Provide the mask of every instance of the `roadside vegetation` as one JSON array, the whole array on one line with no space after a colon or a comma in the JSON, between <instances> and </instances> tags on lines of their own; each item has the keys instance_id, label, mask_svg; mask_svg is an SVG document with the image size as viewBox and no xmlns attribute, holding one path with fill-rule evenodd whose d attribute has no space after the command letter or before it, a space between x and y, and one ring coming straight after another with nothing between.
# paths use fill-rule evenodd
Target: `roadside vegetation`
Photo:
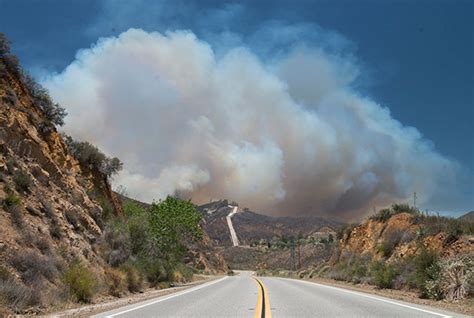
<instances>
[{"instance_id":1,"label":"roadside vegetation","mask_svg":"<svg viewBox=\"0 0 474 318\"><path fill-rule=\"evenodd\" d=\"M78 260L72 262L62 276L62 282L66 290L72 299L79 302L90 302L97 293L108 294L116 297L120 297L127 293L141 292L148 288L167 288L176 283L188 282L192 280L195 269L184 264L184 258L186 250L185 244L200 238L201 230L199 225L200 217L191 202L168 196L165 200L153 203L149 209L142 208L130 201L123 205L124 215L118 216L109 215L104 221L105 227L102 235L98 241L96 247L107 265L103 276L88 268Z\"/></svg>"},{"instance_id":2,"label":"roadside vegetation","mask_svg":"<svg viewBox=\"0 0 474 318\"><path fill-rule=\"evenodd\" d=\"M401 213L407 213L411 215L411 223L416 226L416 231L412 231L400 229L386 232L381 240L374 253L359 253L341 250L341 246L347 243L356 225L345 225L336 232L336 241L326 243L331 245L333 253L323 261L296 272L285 269L263 269L258 272L263 275L291 276L301 278L326 278L358 284L365 284L374 285L382 289L414 290L418 292L420 298L426 298L440 300L456 301L474 296L474 256L472 252L443 256L442 250L430 248L429 239L440 234L442 249L448 248L463 238L474 235L474 223L468 221L435 215L429 215L405 204L394 204L391 208L381 210L369 220L385 223L394 216ZM391 257L396 249L402 245L410 246L414 249L414 253L408 256L400 257Z\"/></svg>"},{"instance_id":3,"label":"roadside vegetation","mask_svg":"<svg viewBox=\"0 0 474 318\"><path fill-rule=\"evenodd\" d=\"M119 295L127 291L134 292L142 290L146 287L166 287L176 282L185 282L192 279L194 269L185 265L183 261L186 251L186 243L199 239L201 234L199 223L201 216L190 201L186 201L168 196L165 200L153 203L149 209L145 209L130 201L124 204L124 215L119 217L110 217L105 223L104 233L99 243L99 247L102 255L111 269L107 273L111 294Z\"/></svg>"},{"instance_id":4,"label":"roadside vegetation","mask_svg":"<svg viewBox=\"0 0 474 318\"><path fill-rule=\"evenodd\" d=\"M199 224L201 217L191 202L169 197L146 208L130 202L123 203L123 213L113 213L119 202L112 202L113 197L110 193L110 179L122 169L122 163L117 157L109 157L88 141L77 141L66 135L62 135L68 153L77 159L84 173L61 173L47 160L30 160L29 156L19 154L8 142L0 147L0 188L4 194L0 200L0 205L7 238L15 244L3 244L0 265L0 316L16 313L29 314L38 314L52 307L71 302L87 303L95 300L98 295L119 297L127 293L137 293L149 288L162 288L191 280L196 270L185 264L194 261L188 255L187 245L201 239L202 233ZM22 69L17 58L10 51L10 42L0 32L0 80L2 87L1 105L27 114L28 123L51 148L60 152L66 150L57 138L51 138L56 126L63 126L66 113L65 109L53 102L47 91ZM31 107L21 107L20 98L27 103L31 102ZM84 204L89 198L101 207ZM75 183L68 180L72 176L82 188L76 188Z\"/></svg>"}]
</instances>

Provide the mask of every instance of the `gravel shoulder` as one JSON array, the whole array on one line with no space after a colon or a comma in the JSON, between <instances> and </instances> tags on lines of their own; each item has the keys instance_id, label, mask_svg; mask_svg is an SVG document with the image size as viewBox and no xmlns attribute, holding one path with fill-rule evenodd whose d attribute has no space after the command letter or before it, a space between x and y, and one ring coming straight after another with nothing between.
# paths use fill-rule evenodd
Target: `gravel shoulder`
<instances>
[{"instance_id":1,"label":"gravel shoulder","mask_svg":"<svg viewBox=\"0 0 474 318\"><path fill-rule=\"evenodd\" d=\"M94 304L81 305L75 304L71 304L69 308L56 308L55 312L47 313L41 317L53 317L57 318L74 317L86 317L108 311L128 305L171 294L211 281L221 278L222 276L197 275L196 280L192 282L165 289L148 289L141 293L128 295L120 298L108 297L98 298Z\"/></svg>"},{"instance_id":2,"label":"gravel shoulder","mask_svg":"<svg viewBox=\"0 0 474 318\"><path fill-rule=\"evenodd\" d=\"M359 284L355 285L351 283L322 278L305 278L303 280L347 289L390 298L392 299L404 301L416 304L429 306L458 313L469 316L474 316L474 299L472 298L456 302L449 302L445 300L439 301L428 299L423 299L419 298L417 293L412 291L385 289L380 289L372 285L364 284Z\"/></svg>"}]
</instances>

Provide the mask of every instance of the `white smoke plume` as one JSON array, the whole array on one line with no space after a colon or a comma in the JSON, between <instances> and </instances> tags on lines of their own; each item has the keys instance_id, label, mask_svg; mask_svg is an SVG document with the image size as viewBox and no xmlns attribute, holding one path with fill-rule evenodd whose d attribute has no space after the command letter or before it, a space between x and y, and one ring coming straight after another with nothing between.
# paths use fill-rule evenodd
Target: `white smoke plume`
<instances>
[{"instance_id":1,"label":"white smoke plume","mask_svg":"<svg viewBox=\"0 0 474 318\"><path fill-rule=\"evenodd\" d=\"M360 71L349 59L325 53L323 49L296 48L269 63L263 62L247 48L234 48L217 57L210 45L197 39L192 32L149 33L138 29L131 29L117 37L105 38L89 49L80 50L73 63L61 73L46 78L43 82L56 101L67 107L66 132L76 138L93 142L110 155L118 156L125 163L125 169L114 181L116 185L124 184L132 197L149 202L177 192L191 197L195 203L207 202L212 198L228 198L254 210L275 215L308 214L353 218L396 201L407 200L414 191L418 192L420 203L428 205L455 184L459 168L455 162L437 153L415 128L405 127L391 116L389 110L354 91L351 87Z\"/></svg>"}]
</instances>

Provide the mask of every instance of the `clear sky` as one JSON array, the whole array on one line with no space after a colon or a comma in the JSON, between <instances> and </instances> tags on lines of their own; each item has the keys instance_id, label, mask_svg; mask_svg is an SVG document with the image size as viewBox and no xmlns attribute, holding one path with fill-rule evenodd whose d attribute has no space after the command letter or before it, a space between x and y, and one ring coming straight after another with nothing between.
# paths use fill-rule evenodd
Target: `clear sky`
<instances>
[{"instance_id":1,"label":"clear sky","mask_svg":"<svg viewBox=\"0 0 474 318\"><path fill-rule=\"evenodd\" d=\"M347 51L356 61L361 73L356 84L358 91L390 109L391 115L405 125L416 127L426 139L430 139L440 153L461 163L467 171L469 193L474 192L474 1L464 1L264 1L225 2L221 1L156 1L34 0L0 0L0 31L6 33L13 43L13 50L30 72L37 76L62 70L74 60L78 49L90 47L98 38L119 34L132 27L150 31L189 29L200 38L215 46L218 54L220 46L236 43L250 47L263 59L270 59L288 49L296 42L311 46L321 39L312 32L319 29L334 35L338 42L334 49ZM276 36L260 32L265 25L293 26L299 30L294 37L270 46L265 45L265 36Z\"/></svg>"}]
</instances>

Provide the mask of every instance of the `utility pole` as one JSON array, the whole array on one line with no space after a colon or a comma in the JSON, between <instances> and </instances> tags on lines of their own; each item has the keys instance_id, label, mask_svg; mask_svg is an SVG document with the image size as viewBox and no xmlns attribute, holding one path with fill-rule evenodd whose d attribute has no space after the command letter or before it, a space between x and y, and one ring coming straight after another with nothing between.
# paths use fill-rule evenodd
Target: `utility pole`
<instances>
[{"instance_id":1,"label":"utility pole","mask_svg":"<svg viewBox=\"0 0 474 318\"><path fill-rule=\"evenodd\" d=\"M413 195L414 205L415 210L417 208L416 203L417 198L417 194L415 191Z\"/></svg>"},{"instance_id":2,"label":"utility pole","mask_svg":"<svg viewBox=\"0 0 474 318\"><path fill-rule=\"evenodd\" d=\"M298 240L297 243L298 250L297 251L298 255L298 259L297 270L300 270L301 268L301 257L300 244L300 240Z\"/></svg>"},{"instance_id":3,"label":"utility pole","mask_svg":"<svg viewBox=\"0 0 474 318\"><path fill-rule=\"evenodd\" d=\"M291 238L290 241L290 249L291 253L290 258L290 271L294 271L295 269L295 245L294 238Z\"/></svg>"}]
</instances>

